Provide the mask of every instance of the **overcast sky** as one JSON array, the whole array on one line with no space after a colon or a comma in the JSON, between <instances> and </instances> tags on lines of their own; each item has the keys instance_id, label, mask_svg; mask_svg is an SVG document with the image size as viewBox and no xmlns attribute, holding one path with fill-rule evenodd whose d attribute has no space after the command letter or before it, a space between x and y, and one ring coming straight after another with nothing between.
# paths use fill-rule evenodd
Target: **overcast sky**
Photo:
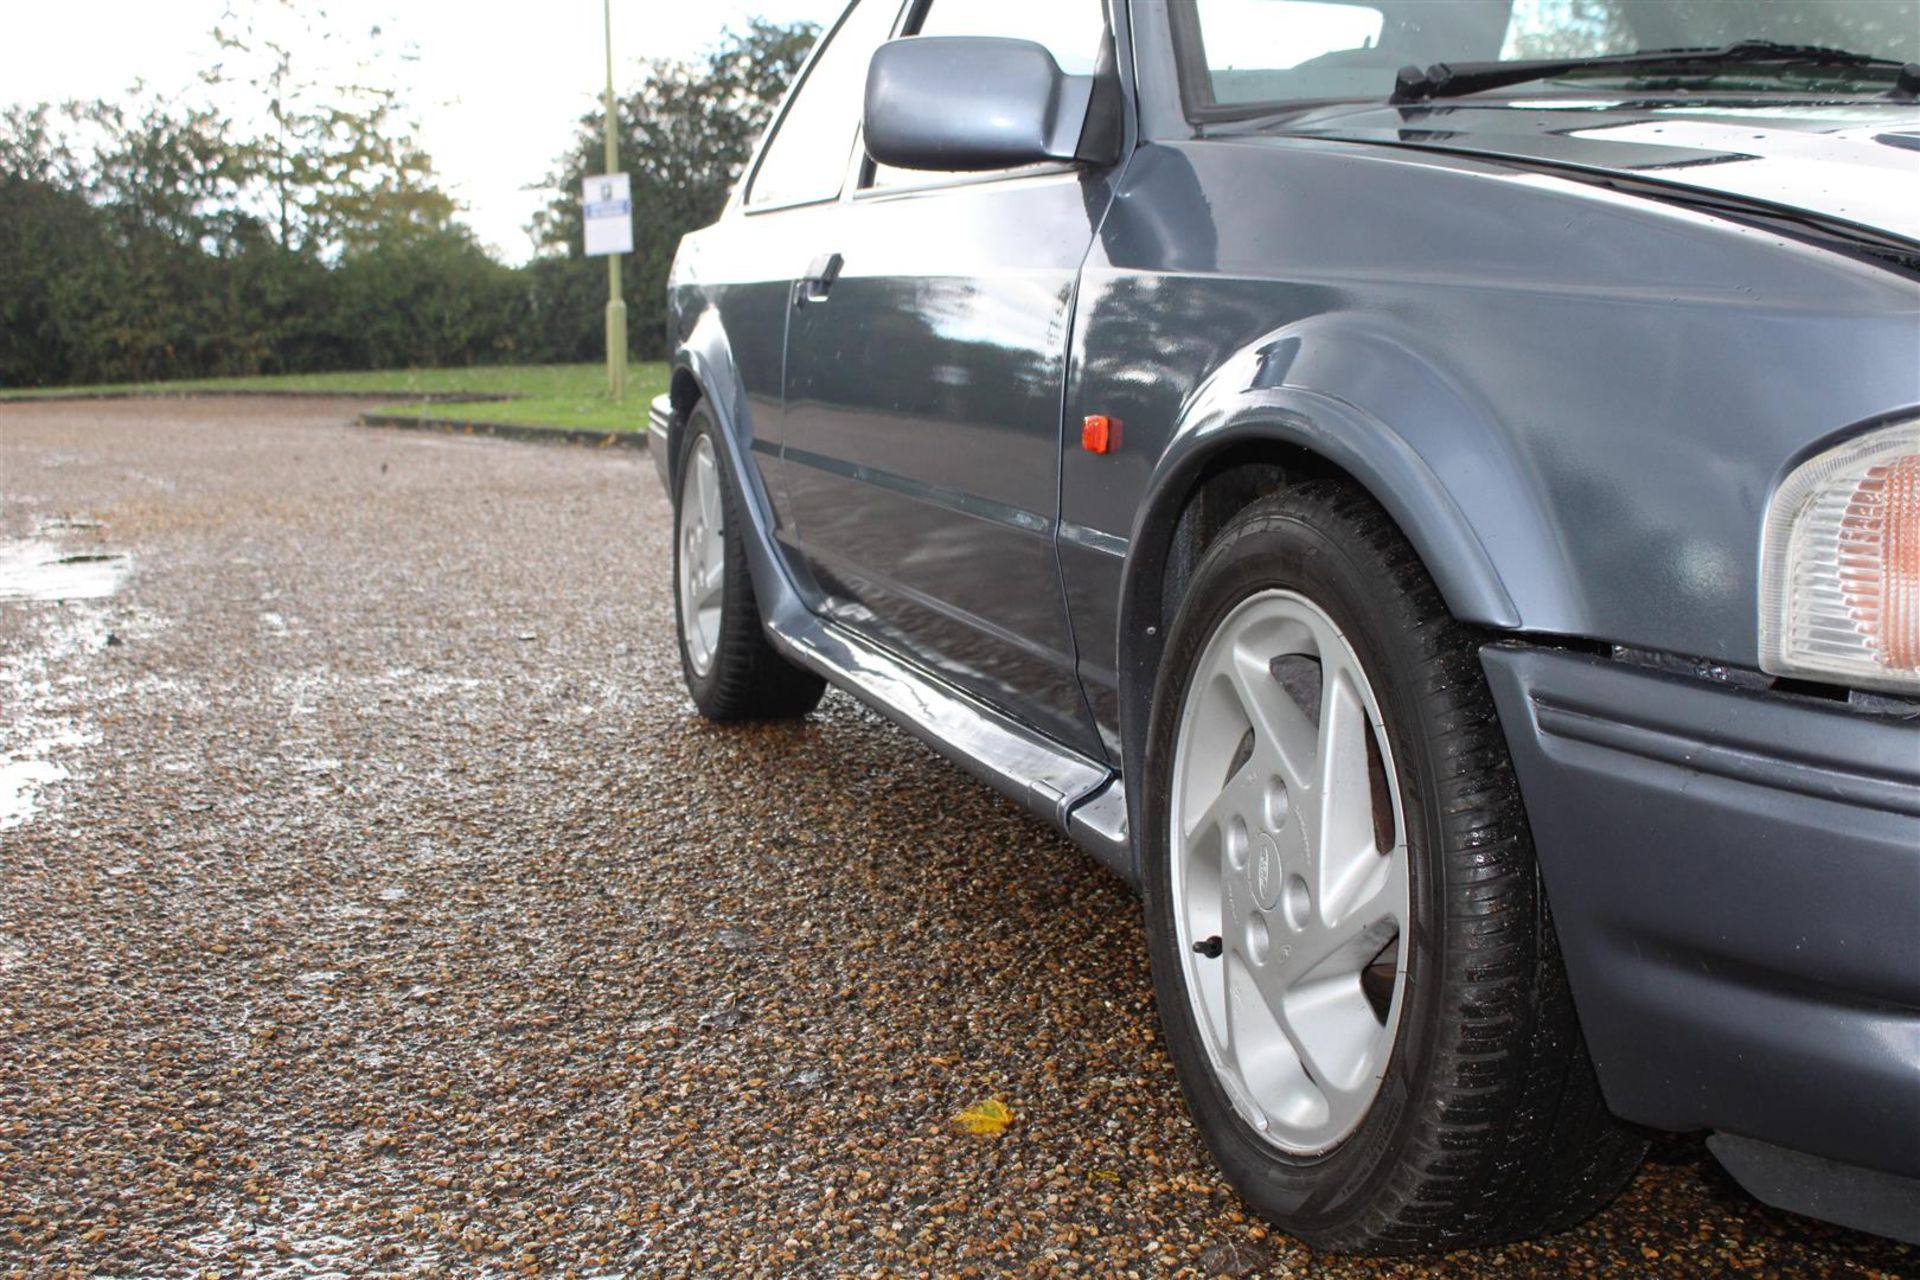
<instances>
[{"instance_id":1,"label":"overcast sky","mask_svg":"<svg viewBox=\"0 0 1920 1280\"><path fill-rule=\"evenodd\" d=\"M532 249L524 227L546 196L523 188L541 179L568 142L575 119L593 106L604 76L601 0L545 0L533 5L483 4L468 0L332 0L303 10L325 9L329 26L360 43L376 24L392 52L411 45L418 59L391 67L412 77L402 88L443 178L479 237L509 262L523 261ZM85 4L31 3L8 3L0 49L0 103L116 97L137 80L165 93L196 88L196 77L217 55L209 33L227 9L253 0L88 0ZM693 56L715 41L723 30L756 15L777 21L831 21L843 0L615 0L613 17L616 81L623 91L635 83L637 62L652 56Z\"/></svg>"}]
</instances>

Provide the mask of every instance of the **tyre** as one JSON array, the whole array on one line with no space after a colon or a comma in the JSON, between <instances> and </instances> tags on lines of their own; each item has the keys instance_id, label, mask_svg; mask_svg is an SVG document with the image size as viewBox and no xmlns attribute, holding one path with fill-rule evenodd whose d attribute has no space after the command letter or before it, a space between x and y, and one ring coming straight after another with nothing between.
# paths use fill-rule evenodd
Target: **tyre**
<instances>
[{"instance_id":1,"label":"tyre","mask_svg":"<svg viewBox=\"0 0 1920 1280\"><path fill-rule=\"evenodd\" d=\"M1234 517L1205 552L1177 609L1149 720L1144 871L1153 979L1169 1049L1193 1119L1233 1186L1275 1225L1317 1247L1340 1252L1401 1253L1484 1245L1568 1227L1608 1202L1636 1169L1645 1144L1605 1111L1565 982L1516 782L1469 631L1451 618L1420 562L1385 514L1355 487L1317 479L1260 500Z\"/></svg>"},{"instance_id":2,"label":"tyre","mask_svg":"<svg viewBox=\"0 0 1920 1280\"><path fill-rule=\"evenodd\" d=\"M718 425L703 402L691 412L684 435L676 503L673 569L677 628L684 679L702 715L721 721L802 717L817 705L825 689L823 679L790 663L773 649L764 631L748 567L742 506L716 445Z\"/></svg>"}]
</instances>

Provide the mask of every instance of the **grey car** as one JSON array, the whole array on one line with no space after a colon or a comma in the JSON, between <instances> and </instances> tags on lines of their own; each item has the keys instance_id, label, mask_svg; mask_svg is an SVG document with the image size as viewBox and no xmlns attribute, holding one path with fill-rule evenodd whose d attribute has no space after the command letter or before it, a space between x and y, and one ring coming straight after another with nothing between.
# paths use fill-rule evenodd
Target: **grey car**
<instances>
[{"instance_id":1,"label":"grey car","mask_svg":"<svg viewBox=\"0 0 1920 1280\"><path fill-rule=\"evenodd\" d=\"M1195 1124L1246 1201L1285 1230L1325 1249L1394 1253L1482 1244L1566 1227L1603 1205L1634 1171L1650 1130L1699 1131L1736 1179L1769 1203L1920 1241L1920 65L1920 12L1893 0L856 0L822 40L720 219L683 240L670 284L671 392L652 406L652 453L675 503L674 578L684 675L698 709L718 720L806 715L830 682L866 702L1060 830L1140 889L1165 1040Z\"/></svg>"}]
</instances>

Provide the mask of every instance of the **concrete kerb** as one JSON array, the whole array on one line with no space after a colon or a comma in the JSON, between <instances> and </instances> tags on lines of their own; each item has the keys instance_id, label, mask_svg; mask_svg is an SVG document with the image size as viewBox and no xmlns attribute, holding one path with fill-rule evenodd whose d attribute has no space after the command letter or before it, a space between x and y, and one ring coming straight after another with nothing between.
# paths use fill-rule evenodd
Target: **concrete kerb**
<instances>
[{"instance_id":1,"label":"concrete kerb","mask_svg":"<svg viewBox=\"0 0 1920 1280\"><path fill-rule=\"evenodd\" d=\"M597 447L644 448L647 442L647 431L613 432L592 429L547 427L525 424L478 421L388 413L361 413L355 420L358 426L435 431L448 434L481 435L528 442L573 444Z\"/></svg>"}]
</instances>

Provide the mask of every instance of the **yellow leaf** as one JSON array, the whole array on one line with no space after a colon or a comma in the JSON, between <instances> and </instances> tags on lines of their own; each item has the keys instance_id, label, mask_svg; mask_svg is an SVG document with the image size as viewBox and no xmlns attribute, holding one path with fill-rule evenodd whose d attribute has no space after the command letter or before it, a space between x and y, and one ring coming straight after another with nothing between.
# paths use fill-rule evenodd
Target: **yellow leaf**
<instances>
[{"instance_id":1,"label":"yellow leaf","mask_svg":"<svg viewBox=\"0 0 1920 1280\"><path fill-rule=\"evenodd\" d=\"M1005 1104L996 1099L989 1099L966 1109L953 1118L955 1124L978 1136L994 1136L1005 1130L1014 1121L1014 1114Z\"/></svg>"}]
</instances>

